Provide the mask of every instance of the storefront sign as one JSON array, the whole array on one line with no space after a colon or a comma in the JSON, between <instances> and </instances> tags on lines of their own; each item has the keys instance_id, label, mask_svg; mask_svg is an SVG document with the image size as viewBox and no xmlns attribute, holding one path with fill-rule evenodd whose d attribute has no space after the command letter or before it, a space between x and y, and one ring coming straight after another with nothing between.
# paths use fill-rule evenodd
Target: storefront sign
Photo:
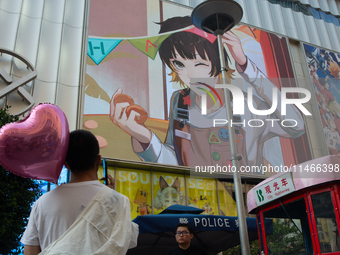
<instances>
[{"instance_id":1,"label":"storefront sign","mask_svg":"<svg viewBox=\"0 0 340 255\"><path fill-rule=\"evenodd\" d=\"M256 202L257 206L259 206L267 203L270 202L295 191L294 183L292 178L292 174L291 173L287 173L285 174L280 176L266 183L259 187L253 189L254 195Z\"/></svg>"}]
</instances>

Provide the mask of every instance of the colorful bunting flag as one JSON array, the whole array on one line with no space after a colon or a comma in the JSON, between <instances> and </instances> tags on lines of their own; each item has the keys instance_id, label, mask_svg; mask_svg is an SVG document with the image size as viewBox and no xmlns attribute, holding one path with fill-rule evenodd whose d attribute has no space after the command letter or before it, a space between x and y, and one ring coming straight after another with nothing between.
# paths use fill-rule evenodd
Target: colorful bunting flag
<instances>
[{"instance_id":1,"label":"colorful bunting flag","mask_svg":"<svg viewBox=\"0 0 340 255\"><path fill-rule=\"evenodd\" d=\"M99 38L93 38L89 37L88 40L88 48L87 53L90 58L98 65L118 44L123 40L121 39L115 39L107 38L109 39Z\"/></svg>"},{"instance_id":2,"label":"colorful bunting flag","mask_svg":"<svg viewBox=\"0 0 340 255\"><path fill-rule=\"evenodd\" d=\"M152 37L139 38L129 39L128 40L132 45L141 51L154 60L154 59L161 44L170 34L163 34L165 35L160 35Z\"/></svg>"},{"instance_id":3,"label":"colorful bunting flag","mask_svg":"<svg viewBox=\"0 0 340 255\"><path fill-rule=\"evenodd\" d=\"M149 36L133 38L129 37L125 38L120 38L88 37L88 56L98 65L119 43L123 40L127 40L135 47L154 60L160 46L165 39L174 33L184 31L189 32L200 35L208 40L212 43L216 40L216 36L208 34L205 32L198 29L193 26L189 26L189 28L185 28L154 36L148 37Z\"/></svg>"}]
</instances>

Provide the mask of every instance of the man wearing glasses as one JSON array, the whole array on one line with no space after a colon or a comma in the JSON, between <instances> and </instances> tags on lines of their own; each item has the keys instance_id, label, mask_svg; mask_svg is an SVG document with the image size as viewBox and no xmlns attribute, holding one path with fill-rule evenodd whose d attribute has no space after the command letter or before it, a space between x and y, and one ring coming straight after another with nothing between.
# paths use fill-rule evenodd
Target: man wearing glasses
<instances>
[{"instance_id":1,"label":"man wearing glasses","mask_svg":"<svg viewBox=\"0 0 340 255\"><path fill-rule=\"evenodd\" d=\"M167 252L166 255L178 255L182 254L189 255L208 255L208 254L204 249L194 246L191 245L191 240L193 237L193 231L192 227L188 224L178 224L176 228L176 233L175 237L178 244L178 247L172 249Z\"/></svg>"}]
</instances>

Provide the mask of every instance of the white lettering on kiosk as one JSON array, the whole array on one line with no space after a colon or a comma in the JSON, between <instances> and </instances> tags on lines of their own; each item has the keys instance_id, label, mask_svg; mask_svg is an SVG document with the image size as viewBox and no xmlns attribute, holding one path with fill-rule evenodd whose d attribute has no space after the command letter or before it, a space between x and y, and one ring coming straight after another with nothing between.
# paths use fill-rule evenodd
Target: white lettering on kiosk
<instances>
[{"instance_id":1,"label":"white lettering on kiosk","mask_svg":"<svg viewBox=\"0 0 340 255\"><path fill-rule=\"evenodd\" d=\"M207 222L206 218L202 218L202 224L205 228L207 226Z\"/></svg>"},{"instance_id":2,"label":"white lettering on kiosk","mask_svg":"<svg viewBox=\"0 0 340 255\"><path fill-rule=\"evenodd\" d=\"M215 227L219 226L220 227L224 227L224 226L230 228L229 219L225 219L219 218L218 219L214 218L194 218L194 223L196 228L200 223L203 227Z\"/></svg>"}]
</instances>

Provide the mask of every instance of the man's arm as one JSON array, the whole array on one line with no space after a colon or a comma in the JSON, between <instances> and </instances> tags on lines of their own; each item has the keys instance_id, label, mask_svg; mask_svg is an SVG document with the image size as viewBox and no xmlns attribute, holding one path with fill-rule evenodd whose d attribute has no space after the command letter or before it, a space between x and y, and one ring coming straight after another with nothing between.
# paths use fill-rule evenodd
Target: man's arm
<instances>
[{"instance_id":1,"label":"man's arm","mask_svg":"<svg viewBox=\"0 0 340 255\"><path fill-rule=\"evenodd\" d=\"M24 255L38 255L41 251L41 250L40 246L25 245L24 248Z\"/></svg>"}]
</instances>

